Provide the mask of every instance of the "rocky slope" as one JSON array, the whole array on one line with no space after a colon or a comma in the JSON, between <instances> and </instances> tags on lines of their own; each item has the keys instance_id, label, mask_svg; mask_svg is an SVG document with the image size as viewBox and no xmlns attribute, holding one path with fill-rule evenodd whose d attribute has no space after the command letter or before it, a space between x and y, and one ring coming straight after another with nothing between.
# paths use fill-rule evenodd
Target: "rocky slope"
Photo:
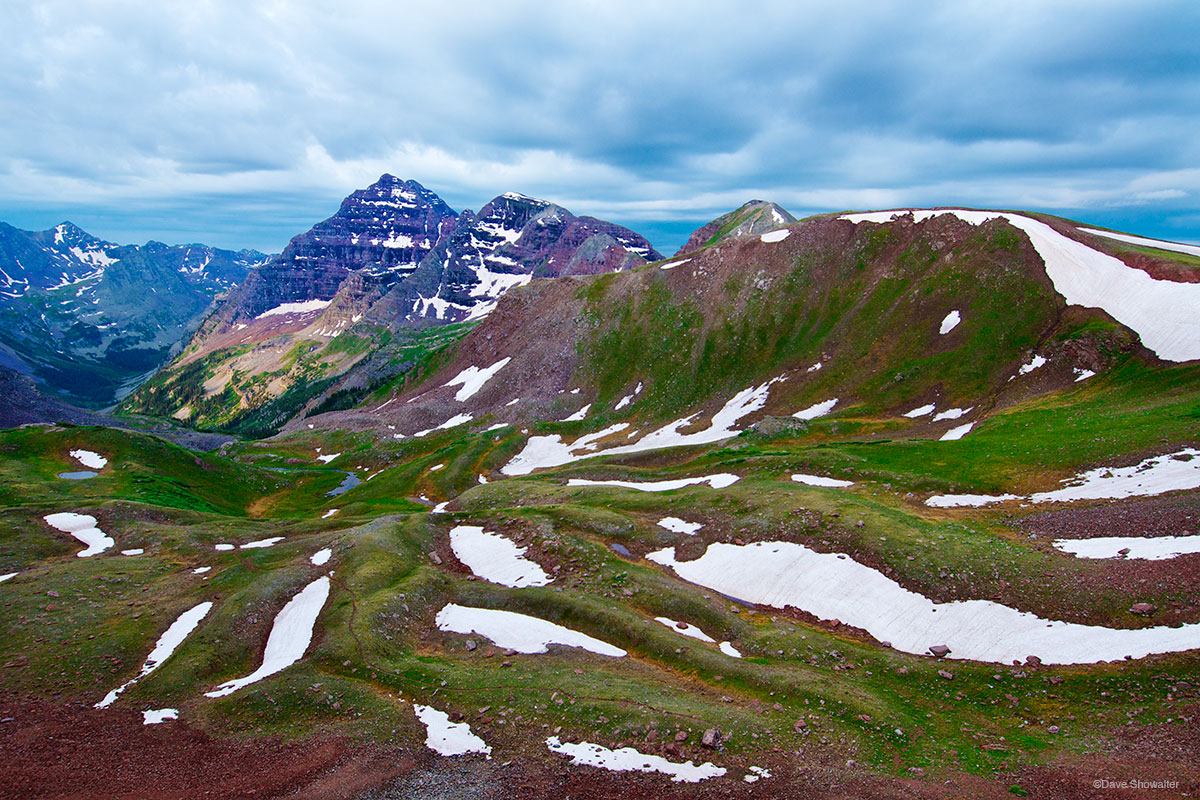
<instances>
[{"instance_id":1,"label":"rocky slope","mask_svg":"<svg viewBox=\"0 0 1200 800\"><path fill-rule=\"evenodd\" d=\"M759 200L752 200L737 209L721 216L694 231L684 245L677 251L677 255L717 244L728 239L757 236L770 231L787 226L798 220L778 204Z\"/></svg>"},{"instance_id":2,"label":"rocky slope","mask_svg":"<svg viewBox=\"0 0 1200 800\"><path fill-rule=\"evenodd\" d=\"M108 405L121 398L147 373L159 366L220 297L268 259L255 251L232 252L200 245L173 246L151 241L144 245L117 245L99 240L67 221L45 232L26 232L0 222L0 363L32 376L48 388L73 402L93 406Z\"/></svg>"},{"instance_id":3,"label":"rocky slope","mask_svg":"<svg viewBox=\"0 0 1200 800\"><path fill-rule=\"evenodd\" d=\"M127 401L126 409L177 418L199 426L219 426L255 433L278 426L310 403L323 403L336 393L354 393L410 371L442 335L421 330L484 319L508 290L538 278L622 270L660 257L645 239L622 227L589 217L578 217L552 203L512 193L495 198L476 213L455 214L441 199L418 183L384 175L375 184L348 197L334 216L294 239L280 257L255 273L206 321L177 360Z\"/></svg>"}]
</instances>

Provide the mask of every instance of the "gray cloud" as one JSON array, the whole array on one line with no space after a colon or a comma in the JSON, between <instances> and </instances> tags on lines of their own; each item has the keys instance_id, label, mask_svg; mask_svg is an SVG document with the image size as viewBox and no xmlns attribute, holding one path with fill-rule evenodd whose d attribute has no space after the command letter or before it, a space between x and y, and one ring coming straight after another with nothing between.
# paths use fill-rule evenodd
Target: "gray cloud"
<instances>
[{"instance_id":1,"label":"gray cloud","mask_svg":"<svg viewBox=\"0 0 1200 800\"><path fill-rule=\"evenodd\" d=\"M5 3L0 20L10 39L0 64L0 220L45 228L66 216L115 240L161 238L274 248L336 208L341 196L387 171L422 181L457 207L477 207L503 190L520 190L657 233L668 250L687 228L754 197L774 199L799 212L913 204L965 204L1053 210L1151 235L1200 239L1200 136L1200 5L1188 2L888 2L719 4L700 2L458 3L176 2L52 1Z\"/></svg>"}]
</instances>

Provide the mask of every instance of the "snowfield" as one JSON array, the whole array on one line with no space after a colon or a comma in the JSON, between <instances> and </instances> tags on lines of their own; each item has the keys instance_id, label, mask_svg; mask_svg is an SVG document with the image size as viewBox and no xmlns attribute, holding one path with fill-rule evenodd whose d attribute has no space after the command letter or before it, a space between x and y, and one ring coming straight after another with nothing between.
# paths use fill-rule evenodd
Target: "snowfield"
<instances>
[{"instance_id":1,"label":"snowfield","mask_svg":"<svg viewBox=\"0 0 1200 800\"><path fill-rule=\"evenodd\" d=\"M464 634L477 634L487 638L500 647L528 654L547 653L549 645L560 645L580 648L596 654L611 657L624 657L628 653L624 650L587 635L548 621L516 612L460 606L456 604L448 604L437 614L436 621L439 630Z\"/></svg>"},{"instance_id":2,"label":"snowfield","mask_svg":"<svg viewBox=\"0 0 1200 800\"><path fill-rule=\"evenodd\" d=\"M115 546L115 540L106 534L97 527L97 520L94 516L69 512L61 512L43 516L44 521L52 527L62 532L69 533L75 538L87 545L86 549L76 553L77 557L90 557L101 553Z\"/></svg>"},{"instance_id":3,"label":"snowfield","mask_svg":"<svg viewBox=\"0 0 1200 800\"><path fill-rule=\"evenodd\" d=\"M710 761L698 766L691 761L681 763L671 762L659 756L645 754L631 747L626 747L615 750L585 741L575 744L561 742L556 735L546 739L547 747L553 752L571 757L571 765L585 765L615 771L659 772L671 776L672 781L693 783L726 774L726 768L714 766Z\"/></svg>"},{"instance_id":4,"label":"snowfield","mask_svg":"<svg viewBox=\"0 0 1200 800\"><path fill-rule=\"evenodd\" d=\"M676 561L674 547L648 554L647 559L671 568L684 580L746 601L778 608L794 607L824 620L835 619L860 629L904 652L923 654L939 644L951 648L949 657L1007 664L1036 654L1045 664L1092 663L1200 648L1200 624L1136 629L1117 629L1049 620L990 601L976 600L937 603L903 587L881 573L839 553L819 553L797 544L777 541L737 545L719 543L710 545L701 558L687 562Z\"/></svg>"},{"instance_id":5,"label":"snowfield","mask_svg":"<svg viewBox=\"0 0 1200 800\"><path fill-rule=\"evenodd\" d=\"M1200 284L1158 280L1143 271L1128 266L1120 260L1067 237L1044 223L1019 214L958 209L922 210L915 209L844 215L840 218L854 222L887 222L897 215L912 214L916 222L947 213L974 226L996 218L1002 218L1026 234L1044 262L1047 273L1059 294L1070 304L1103 309L1119 322L1135 331L1147 347L1165 360L1186 361L1200 358Z\"/></svg>"},{"instance_id":6,"label":"snowfield","mask_svg":"<svg viewBox=\"0 0 1200 800\"><path fill-rule=\"evenodd\" d=\"M793 414L793 417L803 420L812 420L826 415L831 412L838 402L838 398L833 399L817 403L807 408Z\"/></svg>"},{"instance_id":7,"label":"snowfield","mask_svg":"<svg viewBox=\"0 0 1200 800\"><path fill-rule=\"evenodd\" d=\"M270 676L288 667L302 658L310 643L317 618L329 595L330 581L328 577L321 577L309 584L286 604L276 616L269 635L260 667L248 676L229 681L204 695L213 698L229 695L241 688Z\"/></svg>"},{"instance_id":8,"label":"snowfield","mask_svg":"<svg viewBox=\"0 0 1200 800\"><path fill-rule=\"evenodd\" d=\"M816 487L841 488L845 488L853 486L854 482L850 481L805 474L792 474L791 480L798 483Z\"/></svg>"},{"instance_id":9,"label":"snowfield","mask_svg":"<svg viewBox=\"0 0 1200 800\"><path fill-rule=\"evenodd\" d=\"M455 556L477 576L494 583L514 588L549 585L553 580L537 563L524 557L527 548L518 546L505 537L491 532L485 532L481 526L459 525L450 530L450 543Z\"/></svg>"},{"instance_id":10,"label":"snowfield","mask_svg":"<svg viewBox=\"0 0 1200 800\"><path fill-rule=\"evenodd\" d=\"M170 657L187 636L194 631L213 606L213 602L203 602L182 613L160 637L145 661L138 675L110 692L99 702L95 704L95 708L104 708L112 704L123 691L155 670Z\"/></svg>"},{"instance_id":11,"label":"snowfield","mask_svg":"<svg viewBox=\"0 0 1200 800\"><path fill-rule=\"evenodd\" d=\"M332 300L321 300L315 299L309 301L286 303L277 306L261 313L255 317L256 320L272 316L299 314L308 314L323 310L330 304Z\"/></svg>"}]
</instances>

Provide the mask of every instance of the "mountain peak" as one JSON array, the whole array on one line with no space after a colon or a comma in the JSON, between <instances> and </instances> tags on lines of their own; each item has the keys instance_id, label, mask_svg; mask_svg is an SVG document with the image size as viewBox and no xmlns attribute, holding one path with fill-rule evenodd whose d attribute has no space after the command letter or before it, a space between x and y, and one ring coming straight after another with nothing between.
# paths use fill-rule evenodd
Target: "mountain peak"
<instances>
[{"instance_id":1,"label":"mountain peak","mask_svg":"<svg viewBox=\"0 0 1200 800\"><path fill-rule=\"evenodd\" d=\"M676 255L716 244L727 239L758 235L797 222L796 218L776 203L754 199L736 209L715 219L693 232L686 243L677 251Z\"/></svg>"}]
</instances>

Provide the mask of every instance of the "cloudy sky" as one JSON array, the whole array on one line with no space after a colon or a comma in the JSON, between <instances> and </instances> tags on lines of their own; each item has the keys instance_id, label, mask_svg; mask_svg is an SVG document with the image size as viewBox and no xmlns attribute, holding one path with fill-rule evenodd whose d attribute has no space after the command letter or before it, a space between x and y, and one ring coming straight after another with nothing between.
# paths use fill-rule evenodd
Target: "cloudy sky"
<instances>
[{"instance_id":1,"label":"cloudy sky","mask_svg":"<svg viewBox=\"0 0 1200 800\"><path fill-rule=\"evenodd\" d=\"M670 253L693 227L752 198L776 200L798 216L822 211L950 204L1044 210L1145 235L1200 242L1200 2L1147 0L884 2L522 2L163 0L136 2L7 0L0 8L0 119L0 221L41 230L66 218L113 242L195 242L278 251L288 239L336 210L342 196L388 172L424 183L457 209L478 207L502 191L519 191L634 227Z\"/></svg>"}]
</instances>

